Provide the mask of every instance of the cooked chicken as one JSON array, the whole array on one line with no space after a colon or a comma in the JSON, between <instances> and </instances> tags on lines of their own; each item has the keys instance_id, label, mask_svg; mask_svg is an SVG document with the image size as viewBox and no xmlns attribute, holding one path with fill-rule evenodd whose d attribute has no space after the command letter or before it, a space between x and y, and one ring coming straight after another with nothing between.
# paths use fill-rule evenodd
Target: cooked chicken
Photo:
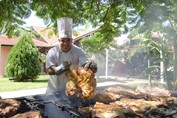
<instances>
[{"instance_id":1,"label":"cooked chicken","mask_svg":"<svg viewBox=\"0 0 177 118\"><path fill-rule=\"evenodd\" d=\"M66 74L68 81L67 79L66 89L66 93L68 96L72 96L76 95L81 98L84 99L90 99L95 95L96 89L96 80L93 75L95 74L89 69L87 70L83 68L75 68L75 69L67 71Z\"/></svg>"},{"instance_id":2,"label":"cooked chicken","mask_svg":"<svg viewBox=\"0 0 177 118\"><path fill-rule=\"evenodd\" d=\"M109 92L105 92L101 93L96 93L96 96L95 94L94 98L97 102L101 102L107 104L111 102L113 102L119 100L121 97L121 95Z\"/></svg>"},{"instance_id":3,"label":"cooked chicken","mask_svg":"<svg viewBox=\"0 0 177 118\"><path fill-rule=\"evenodd\" d=\"M125 92L123 91L125 91L135 95L139 95L140 93L130 89L117 86L118 87L109 87L106 91L112 92L115 93L119 93L121 91Z\"/></svg>"},{"instance_id":4,"label":"cooked chicken","mask_svg":"<svg viewBox=\"0 0 177 118\"><path fill-rule=\"evenodd\" d=\"M15 116L9 118L42 118L41 113L40 115L40 111L31 111L27 112L15 115Z\"/></svg>"},{"instance_id":5,"label":"cooked chicken","mask_svg":"<svg viewBox=\"0 0 177 118\"><path fill-rule=\"evenodd\" d=\"M143 115L144 115L151 112L156 110L158 107L159 106L163 105L163 103L159 101L147 101L143 99L137 99L139 100L135 99L124 98L120 99L120 101L116 101L115 103L123 107L123 108L127 108L131 109L138 114Z\"/></svg>"},{"instance_id":6,"label":"cooked chicken","mask_svg":"<svg viewBox=\"0 0 177 118\"><path fill-rule=\"evenodd\" d=\"M162 105L174 104L172 103L177 104L177 98L176 97L168 96L152 96L151 100L152 99L154 101L158 101L162 103L164 104Z\"/></svg>"},{"instance_id":7,"label":"cooked chicken","mask_svg":"<svg viewBox=\"0 0 177 118\"><path fill-rule=\"evenodd\" d=\"M21 103L19 101L12 99L7 99L5 100L0 100L0 116L9 117L10 117L16 114L17 111L20 107Z\"/></svg>"},{"instance_id":8,"label":"cooked chicken","mask_svg":"<svg viewBox=\"0 0 177 118\"><path fill-rule=\"evenodd\" d=\"M121 87L115 87L113 88L111 87L106 90L106 91L121 95L122 96L127 98L136 99L149 99L149 97L152 97L148 94L143 94L139 92L137 92L134 90L129 89Z\"/></svg>"},{"instance_id":9,"label":"cooked chicken","mask_svg":"<svg viewBox=\"0 0 177 118\"><path fill-rule=\"evenodd\" d=\"M126 118L126 114L132 114L136 115L136 113L130 109L126 108L128 109L126 109L122 107L117 105L118 104L113 103L106 105L108 104L99 103L101 102L95 102L97 103L93 106L92 113L92 117L101 118Z\"/></svg>"},{"instance_id":10,"label":"cooked chicken","mask_svg":"<svg viewBox=\"0 0 177 118\"><path fill-rule=\"evenodd\" d=\"M137 87L136 90L138 92L146 94L150 94L154 96L170 96L170 92L168 90L157 88L159 87Z\"/></svg>"},{"instance_id":11,"label":"cooked chicken","mask_svg":"<svg viewBox=\"0 0 177 118\"><path fill-rule=\"evenodd\" d=\"M168 96L161 96L153 95L153 93L144 93L138 92L133 90L120 87L116 87L114 88L110 88L105 91L98 93L94 96L94 99L97 101L95 105L85 108L82 109L82 111L87 113L92 114L92 117L103 118L123 118L127 116L135 115L137 115L140 117L144 117L145 115L155 111L159 108L157 107L165 106L172 103L176 104L177 103L177 99L176 97Z\"/></svg>"}]
</instances>

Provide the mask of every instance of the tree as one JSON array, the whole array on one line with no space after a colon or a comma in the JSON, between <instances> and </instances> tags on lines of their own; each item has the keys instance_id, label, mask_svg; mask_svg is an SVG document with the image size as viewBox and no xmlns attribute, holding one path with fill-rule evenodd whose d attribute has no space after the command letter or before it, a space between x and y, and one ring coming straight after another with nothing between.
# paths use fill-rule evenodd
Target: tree
<instances>
[{"instance_id":1,"label":"tree","mask_svg":"<svg viewBox=\"0 0 177 118\"><path fill-rule=\"evenodd\" d=\"M138 30L137 34L139 34L143 33L144 37L149 39L149 43L145 43L147 44L146 47L150 46L152 51L153 50L155 49L163 56L158 59L158 60L162 62L163 62L164 67L163 70L163 76L167 84L167 88L170 89L172 89L172 85L174 85L176 80L177 80L177 35L177 23L176 25L177 17L176 13L177 7L177 1L173 0L165 1L166 0L146 1L146 0L142 2L142 4L143 10L140 15L141 15L141 21L139 25L140 26ZM154 42L150 41L152 32L159 32L160 36L161 36L159 41L158 42ZM170 68L174 69L170 71L173 71L173 75L169 76L167 76L169 73L169 67ZM171 56L169 55L175 55L171 58L170 59ZM149 45L151 44L158 44L156 45ZM149 2L150 2L150 4L146 3ZM173 64L173 65L170 64L174 63Z\"/></svg>"},{"instance_id":2,"label":"tree","mask_svg":"<svg viewBox=\"0 0 177 118\"><path fill-rule=\"evenodd\" d=\"M124 33L132 30L135 26L142 25L145 27L140 30L140 33L145 32L143 33L149 34L153 31L160 31L164 36L164 40L171 40L174 48L174 69L177 70L177 23L176 25L177 17L176 13L177 7L177 0L64 0L66 1L58 0L17 0L0 0L0 10L3 14L0 17L0 33L7 33L7 35L12 36L12 34L17 33L18 29L24 24L23 19L29 17L31 10L36 11L36 15L43 19L48 26L49 27L54 27L54 31L57 32L57 25L56 20L60 17L69 17L73 18L74 24L76 26L83 24L87 22L91 23L94 28L98 26L101 28L97 32L93 40L90 40L91 43L86 44L93 44L96 42L102 43L104 45L98 45L95 50L99 51L99 49L106 48L113 39L113 37L118 35L120 33ZM174 75L175 81L177 78L177 72L174 70ZM91 48L95 48L91 45L89 45Z\"/></svg>"},{"instance_id":3,"label":"tree","mask_svg":"<svg viewBox=\"0 0 177 118\"><path fill-rule=\"evenodd\" d=\"M29 79L33 80L37 77L41 70L39 58L39 54L38 49L37 49L32 41L32 37L27 33L20 38L18 42L11 50L8 56L8 58L6 68L6 74L8 77L12 77L14 80L19 81L28 81Z\"/></svg>"},{"instance_id":4,"label":"tree","mask_svg":"<svg viewBox=\"0 0 177 118\"><path fill-rule=\"evenodd\" d=\"M54 27L54 31L57 32L57 24L56 22L57 18L62 17L69 17L73 18L74 24L74 26L83 25L88 22L92 24L93 27L100 27L100 30L97 31L103 36L99 36L97 39L102 40L99 42L103 42L105 41L106 43L111 41L113 36L117 35L121 32L125 32L127 31L129 26L126 23L128 20L130 24L131 23L137 24L136 23L132 21L136 21L137 17L138 17L137 13L141 11L141 5L137 2L133 0L77 0L68 0L64 1L58 0L31 0L17 0L19 1L13 0L1 0L0 3L0 10L3 14L0 17L0 32L4 34L5 33L9 36L13 36L13 34L18 34L22 27L24 23L23 21L24 19L29 17L31 13L31 11L35 11L37 16L43 19L48 27Z\"/></svg>"},{"instance_id":5,"label":"tree","mask_svg":"<svg viewBox=\"0 0 177 118\"><path fill-rule=\"evenodd\" d=\"M1 0L0 3L0 9L1 13L0 20L0 34L5 34L9 36L10 37L12 37L14 35L19 35L22 30L26 30L21 26L24 26L22 25L26 23L23 20L27 18L31 15L31 10L28 3L30 2L27 0Z\"/></svg>"}]
</instances>

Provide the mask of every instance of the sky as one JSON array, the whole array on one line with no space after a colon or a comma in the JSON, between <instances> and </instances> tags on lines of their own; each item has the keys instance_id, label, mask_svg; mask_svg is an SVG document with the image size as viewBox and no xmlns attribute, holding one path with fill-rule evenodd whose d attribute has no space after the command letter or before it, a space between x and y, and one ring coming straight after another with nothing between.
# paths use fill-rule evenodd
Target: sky
<instances>
[{"instance_id":1,"label":"sky","mask_svg":"<svg viewBox=\"0 0 177 118\"><path fill-rule=\"evenodd\" d=\"M38 26L45 27L44 22L43 24L43 20L36 16L35 17L35 12L32 12L31 16L29 18L24 20L26 23L25 27L26 26Z\"/></svg>"},{"instance_id":2,"label":"sky","mask_svg":"<svg viewBox=\"0 0 177 118\"><path fill-rule=\"evenodd\" d=\"M46 27L44 24L42 19L36 16L34 11L33 10L31 16L27 19L23 20L26 22L26 25L23 25L29 27L33 26L37 26ZM73 28L76 30L80 32L84 30L88 30L88 31L93 29L91 27L91 25L90 27L88 23L87 26L80 26Z\"/></svg>"}]
</instances>

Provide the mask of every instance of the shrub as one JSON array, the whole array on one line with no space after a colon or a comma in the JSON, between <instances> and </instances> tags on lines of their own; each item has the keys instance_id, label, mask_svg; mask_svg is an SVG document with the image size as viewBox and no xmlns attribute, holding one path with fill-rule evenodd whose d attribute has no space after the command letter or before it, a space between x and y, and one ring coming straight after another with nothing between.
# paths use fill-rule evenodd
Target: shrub
<instances>
[{"instance_id":1,"label":"shrub","mask_svg":"<svg viewBox=\"0 0 177 118\"><path fill-rule=\"evenodd\" d=\"M16 45L14 45L10 52L8 56L8 58L6 66L6 76L13 78L16 81L28 81L30 78L33 82L34 78L35 80L39 74L41 70L39 58L39 52L35 45L34 44L32 40L32 36L27 33L20 38Z\"/></svg>"}]
</instances>

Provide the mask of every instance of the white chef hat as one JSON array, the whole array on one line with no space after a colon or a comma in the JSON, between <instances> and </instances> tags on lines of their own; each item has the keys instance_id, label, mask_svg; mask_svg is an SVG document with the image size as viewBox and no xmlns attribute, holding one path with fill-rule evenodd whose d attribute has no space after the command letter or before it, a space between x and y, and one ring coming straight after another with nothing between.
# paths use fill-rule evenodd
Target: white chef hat
<instances>
[{"instance_id":1,"label":"white chef hat","mask_svg":"<svg viewBox=\"0 0 177 118\"><path fill-rule=\"evenodd\" d=\"M59 35L59 39L65 38L69 38L72 39L72 25L73 23L72 18L66 18L65 17L57 19L57 24Z\"/></svg>"}]
</instances>

